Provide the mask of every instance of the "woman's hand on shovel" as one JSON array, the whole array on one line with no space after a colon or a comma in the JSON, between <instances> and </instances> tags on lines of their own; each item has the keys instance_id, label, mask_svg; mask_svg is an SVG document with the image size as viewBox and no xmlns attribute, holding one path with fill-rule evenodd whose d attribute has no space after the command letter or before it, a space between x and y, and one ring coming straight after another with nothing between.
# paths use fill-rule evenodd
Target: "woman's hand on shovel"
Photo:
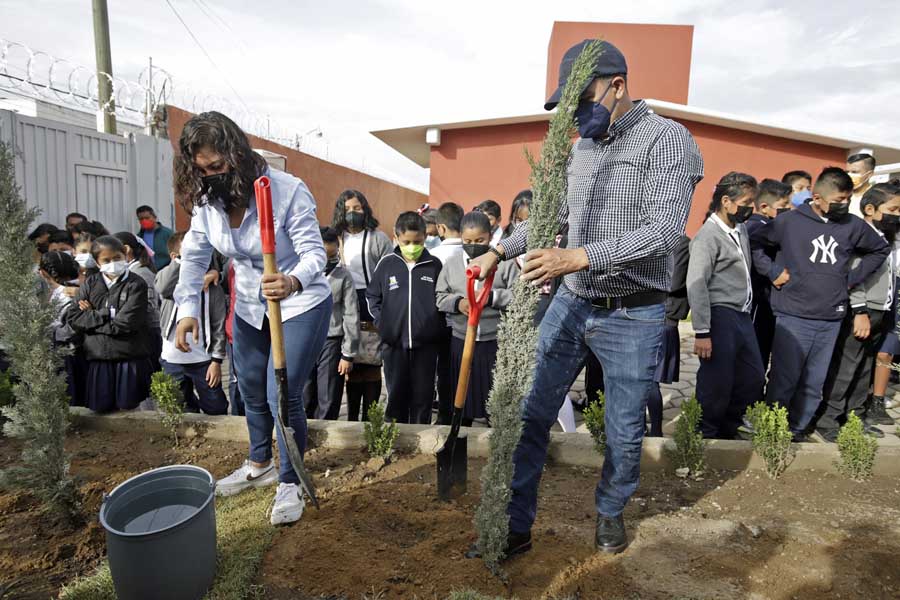
<instances>
[{"instance_id":1,"label":"woman's hand on shovel","mask_svg":"<svg viewBox=\"0 0 900 600\"><path fill-rule=\"evenodd\" d=\"M263 275L261 281L262 292L264 299L272 301L279 301L284 299L301 289L299 280L295 277L286 275L281 273Z\"/></svg>"}]
</instances>

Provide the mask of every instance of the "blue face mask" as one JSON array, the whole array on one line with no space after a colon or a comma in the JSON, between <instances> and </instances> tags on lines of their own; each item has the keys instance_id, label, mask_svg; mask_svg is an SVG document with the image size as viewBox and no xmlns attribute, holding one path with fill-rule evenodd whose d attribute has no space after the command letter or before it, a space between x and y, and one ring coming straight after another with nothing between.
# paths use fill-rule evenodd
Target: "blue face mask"
<instances>
[{"instance_id":1,"label":"blue face mask","mask_svg":"<svg viewBox=\"0 0 900 600\"><path fill-rule=\"evenodd\" d=\"M794 206L799 206L807 202L812 198L812 193L808 190L804 190L793 193L791 197L791 201Z\"/></svg>"},{"instance_id":2,"label":"blue face mask","mask_svg":"<svg viewBox=\"0 0 900 600\"><path fill-rule=\"evenodd\" d=\"M593 102L585 100L580 101L575 111L575 119L578 125L579 134L581 138L586 139L590 138L595 139L601 138L607 134L611 123L611 110L607 108L601 103L610 89L612 83L611 81L601 97L601 102ZM615 109L618 99L613 104L612 110Z\"/></svg>"}]
</instances>

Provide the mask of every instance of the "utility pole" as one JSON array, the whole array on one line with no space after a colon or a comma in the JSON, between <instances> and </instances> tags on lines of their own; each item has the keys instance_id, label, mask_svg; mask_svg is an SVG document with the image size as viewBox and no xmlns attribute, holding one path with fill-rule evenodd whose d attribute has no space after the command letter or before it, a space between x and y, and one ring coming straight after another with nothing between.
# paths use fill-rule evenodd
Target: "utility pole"
<instances>
[{"instance_id":1,"label":"utility pole","mask_svg":"<svg viewBox=\"0 0 900 600\"><path fill-rule=\"evenodd\" d=\"M99 112L103 114L98 114L98 127L102 123L102 132L116 134L115 104L112 98L113 94L112 67L107 0L92 0L93 8L93 17L98 93Z\"/></svg>"}]
</instances>

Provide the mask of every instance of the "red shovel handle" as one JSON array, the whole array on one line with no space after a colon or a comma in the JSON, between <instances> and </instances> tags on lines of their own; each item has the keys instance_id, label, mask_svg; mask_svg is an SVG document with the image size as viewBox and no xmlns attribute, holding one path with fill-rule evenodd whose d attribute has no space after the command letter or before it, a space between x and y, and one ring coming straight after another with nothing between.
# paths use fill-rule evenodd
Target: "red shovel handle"
<instances>
[{"instance_id":1,"label":"red shovel handle","mask_svg":"<svg viewBox=\"0 0 900 600\"><path fill-rule=\"evenodd\" d=\"M268 177L262 176L255 181L254 185L256 197L258 218L260 226L260 231L263 254L274 254L275 250L275 235L272 210L272 199L270 181Z\"/></svg>"},{"instance_id":2,"label":"red shovel handle","mask_svg":"<svg viewBox=\"0 0 900 600\"><path fill-rule=\"evenodd\" d=\"M476 296L475 288L475 284L481 273L481 267L473 265L467 268L466 272L467 280L467 295L470 308L468 322L468 326L477 326L482 312L489 300L496 269L492 271L486 279L483 287Z\"/></svg>"}]
</instances>

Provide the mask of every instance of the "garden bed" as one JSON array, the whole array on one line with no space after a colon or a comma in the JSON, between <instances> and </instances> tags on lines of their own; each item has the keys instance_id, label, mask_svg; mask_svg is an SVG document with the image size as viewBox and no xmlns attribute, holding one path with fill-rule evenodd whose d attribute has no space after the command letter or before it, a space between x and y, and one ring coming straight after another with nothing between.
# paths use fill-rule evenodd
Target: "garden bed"
<instances>
[{"instance_id":1,"label":"garden bed","mask_svg":"<svg viewBox=\"0 0 900 600\"><path fill-rule=\"evenodd\" d=\"M756 471L714 473L699 481L677 479L665 473L648 473L625 514L633 544L620 556L599 555L591 549L594 522L593 491L599 469L552 465L545 470L533 551L508 562L509 587L487 573L481 562L462 558L474 536L472 523L482 460L471 460L469 493L449 505L436 501L434 457L408 454L385 466L356 450L321 449L308 453L308 464L320 489L322 510L308 509L301 523L278 529L257 576L257 597L278 599L445 598L451 590L470 589L499 597L604 599L723 598L727 599L900 598L900 481L879 476L862 485L822 471L790 470L777 482ZM173 450L163 437L83 430L71 432L68 445L73 455L72 471L84 496L87 523L69 530L36 513L34 500L23 494L0 494L0 582L22 581L13 598L48 598L77 575L89 574L103 561L104 535L95 519L103 493L134 474L165 464L192 462L221 477L242 462L247 447L242 443L194 438ZM15 459L18 445L2 438L0 456L4 465ZM263 512L245 518L267 519Z\"/></svg>"}]
</instances>

